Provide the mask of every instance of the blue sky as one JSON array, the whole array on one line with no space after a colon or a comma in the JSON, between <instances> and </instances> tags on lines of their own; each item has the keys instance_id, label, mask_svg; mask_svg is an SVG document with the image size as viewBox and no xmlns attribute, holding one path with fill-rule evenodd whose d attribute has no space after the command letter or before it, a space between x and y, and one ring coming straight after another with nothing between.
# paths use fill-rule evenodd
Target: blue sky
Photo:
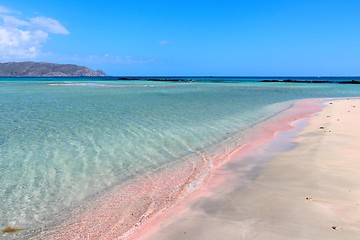
<instances>
[{"instance_id":1,"label":"blue sky","mask_svg":"<svg viewBox=\"0 0 360 240\"><path fill-rule=\"evenodd\" d=\"M221 1L185 0L180 1L160 0L108 0L104 1L60 0L47 1L39 0L0 0L0 61L46 61L60 63L73 63L103 70L110 75L133 76L189 75L216 76L327 76L334 75L339 76L360 75L360 0L226 0Z\"/></svg>"}]
</instances>

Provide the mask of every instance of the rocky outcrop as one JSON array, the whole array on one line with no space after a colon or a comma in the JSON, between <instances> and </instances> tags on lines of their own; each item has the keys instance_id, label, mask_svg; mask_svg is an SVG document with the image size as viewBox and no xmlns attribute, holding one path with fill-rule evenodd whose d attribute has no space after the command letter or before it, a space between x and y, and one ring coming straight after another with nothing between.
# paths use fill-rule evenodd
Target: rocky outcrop
<instances>
[{"instance_id":1,"label":"rocky outcrop","mask_svg":"<svg viewBox=\"0 0 360 240\"><path fill-rule=\"evenodd\" d=\"M106 73L100 70L95 71L83 66L80 66L72 64L60 64L41 62L8 62L6 63L0 63L0 76L17 77L78 77L82 76L91 77L102 76L106 76Z\"/></svg>"}]
</instances>

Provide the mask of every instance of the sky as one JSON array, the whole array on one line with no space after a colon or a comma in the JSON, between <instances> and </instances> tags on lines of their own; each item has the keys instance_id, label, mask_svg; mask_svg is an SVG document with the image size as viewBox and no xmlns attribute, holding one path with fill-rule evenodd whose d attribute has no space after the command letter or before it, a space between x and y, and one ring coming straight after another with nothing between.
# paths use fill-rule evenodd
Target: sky
<instances>
[{"instance_id":1,"label":"sky","mask_svg":"<svg viewBox=\"0 0 360 240\"><path fill-rule=\"evenodd\" d=\"M105 71L108 75L121 76L360 76L360 0L211 0L183 0L179 1L161 0L51 0L0 0L0 62L17 61L42 61L58 63L71 63Z\"/></svg>"}]
</instances>

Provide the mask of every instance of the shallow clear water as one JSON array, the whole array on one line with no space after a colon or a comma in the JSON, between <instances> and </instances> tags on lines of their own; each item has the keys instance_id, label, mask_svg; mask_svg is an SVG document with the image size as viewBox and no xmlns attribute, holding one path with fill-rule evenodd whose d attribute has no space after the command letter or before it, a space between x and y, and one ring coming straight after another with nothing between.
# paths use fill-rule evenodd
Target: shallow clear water
<instances>
[{"instance_id":1,"label":"shallow clear water","mask_svg":"<svg viewBox=\"0 0 360 240\"><path fill-rule=\"evenodd\" d=\"M11 226L23 227L40 224L64 210L71 208L101 193L111 187L140 174L155 171L159 166L176 161L180 161L190 154L204 152L230 136L244 132L258 123L291 106L291 100L305 98L360 96L360 85L312 84L294 84L247 82L220 82L215 83L203 82L180 83L133 81L96 81L96 79L73 79L67 82L60 79L1 79L0 86L0 228Z\"/></svg>"}]
</instances>

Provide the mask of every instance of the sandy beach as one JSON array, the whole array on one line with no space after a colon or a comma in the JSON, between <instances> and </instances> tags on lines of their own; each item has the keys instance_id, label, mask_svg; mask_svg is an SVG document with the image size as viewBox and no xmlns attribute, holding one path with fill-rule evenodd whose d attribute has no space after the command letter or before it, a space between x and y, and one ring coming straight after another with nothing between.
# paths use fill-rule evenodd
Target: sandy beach
<instances>
[{"instance_id":1,"label":"sandy beach","mask_svg":"<svg viewBox=\"0 0 360 240\"><path fill-rule=\"evenodd\" d=\"M35 1L13 0L0 2L0 240L268 240L360 240L360 13L360 1L283 1L144 1Z\"/></svg>"},{"instance_id":2,"label":"sandy beach","mask_svg":"<svg viewBox=\"0 0 360 240\"><path fill-rule=\"evenodd\" d=\"M271 142L252 154L229 162L218 169L209 182L202 196L189 202L187 207L163 221L159 221L155 233L147 234L136 238L155 239L312 239L359 239L360 233L360 164L359 160L360 152L360 130L358 124L360 120L360 99L342 99L338 100L327 101L323 110L318 114L298 123L296 129L278 134ZM246 167L253 161L263 161L262 167L257 169Z\"/></svg>"}]
</instances>

